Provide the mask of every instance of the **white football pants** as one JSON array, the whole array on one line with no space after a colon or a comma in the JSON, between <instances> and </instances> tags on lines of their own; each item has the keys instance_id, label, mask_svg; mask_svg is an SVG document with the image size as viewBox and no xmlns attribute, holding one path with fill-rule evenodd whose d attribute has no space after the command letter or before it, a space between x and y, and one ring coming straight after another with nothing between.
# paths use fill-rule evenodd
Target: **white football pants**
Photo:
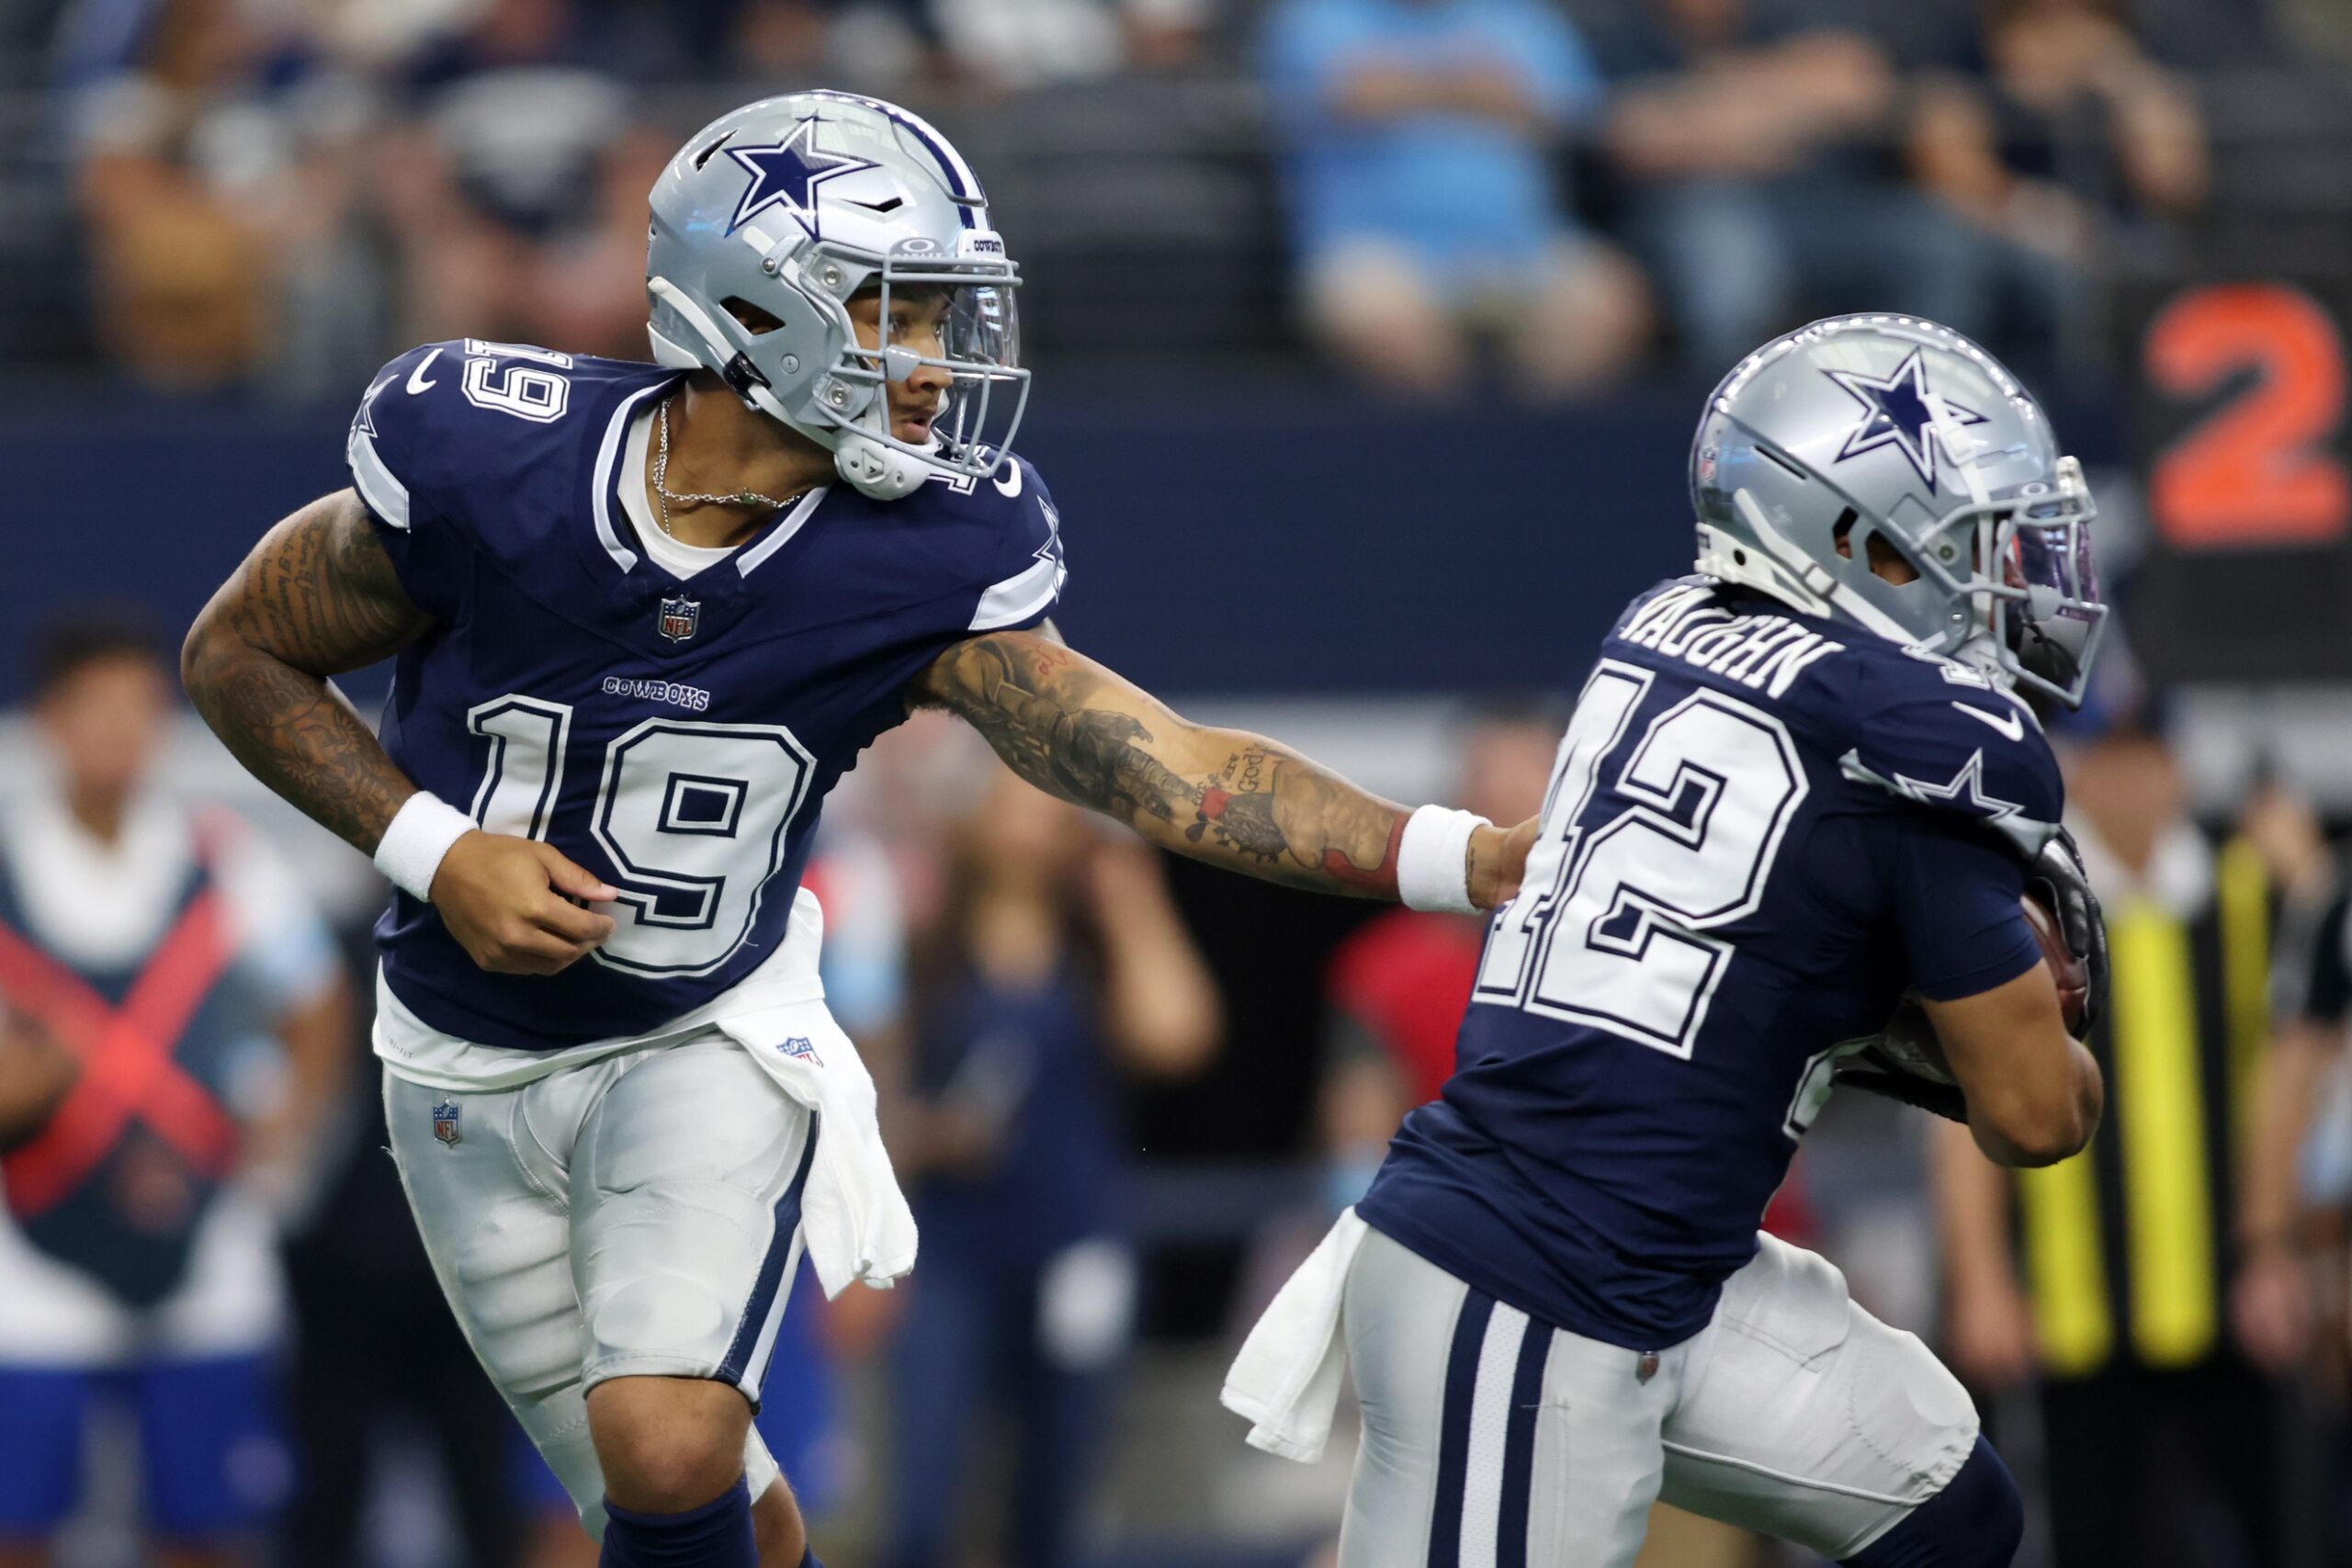
<instances>
[{"instance_id":1,"label":"white football pants","mask_svg":"<svg viewBox=\"0 0 2352 1568\"><path fill-rule=\"evenodd\" d=\"M714 1030L687 1043L610 1055L503 1091L454 1091L419 1086L386 1072L385 1097L392 1151L438 1280L475 1353L578 1506L584 1526L602 1539L604 1483L588 1430L585 1392L615 1375L664 1375L730 1382L756 1404L800 1255L799 1205L813 1147L813 1116L787 1097L741 1045ZM754 1428L746 1438L746 1475L755 1499L778 1472Z\"/></svg>"},{"instance_id":2,"label":"white football pants","mask_svg":"<svg viewBox=\"0 0 2352 1568\"><path fill-rule=\"evenodd\" d=\"M1340 1542L1340 1568L1622 1568L1634 1560L1653 1500L1797 1542L1836 1562L1862 1550L1947 1484L1973 1451L1979 1422L1967 1393L1916 1337L1885 1325L1851 1303L1842 1274L1821 1258L1764 1235L1758 1258L1726 1282L1714 1318L1696 1337L1650 1356L1546 1326L1478 1292L1375 1230L1363 1238L1347 1280L1341 1320L1364 1427Z\"/></svg>"}]
</instances>

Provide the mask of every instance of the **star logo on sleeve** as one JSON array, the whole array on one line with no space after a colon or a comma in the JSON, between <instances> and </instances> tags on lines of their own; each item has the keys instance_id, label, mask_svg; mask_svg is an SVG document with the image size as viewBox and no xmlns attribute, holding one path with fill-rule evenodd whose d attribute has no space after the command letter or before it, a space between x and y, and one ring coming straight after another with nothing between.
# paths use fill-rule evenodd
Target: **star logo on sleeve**
<instances>
[{"instance_id":1,"label":"star logo on sleeve","mask_svg":"<svg viewBox=\"0 0 2352 1568\"><path fill-rule=\"evenodd\" d=\"M1824 372L1862 407L1861 421L1849 432L1836 459L1841 461L1891 446L1900 450L1933 495L1937 490L1937 452L1940 440L1921 351L1915 348L1891 374L1882 379L1859 371L1830 370ZM1952 421L1962 426L1985 423L1985 415L1947 399L1941 400ZM1944 459L1955 461L1960 455L1945 450Z\"/></svg>"},{"instance_id":2,"label":"star logo on sleeve","mask_svg":"<svg viewBox=\"0 0 2352 1568\"><path fill-rule=\"evenodd\" d=\"M1932 784L1896 773L1894 777L1894 785L1903 794L1923 804L1940 804L1973 809L1994 823L2015 815L2021 809L2020 806L1991 796L1983 791L1984 754L1982 749L1973 751L1970 758L1948 784Z\"/></svg>"},{"instance_id":3,"label":"star logo on sleeve","mask_svg":"<svg viewBox=\"0 0 2352 1568\"><path fill-rule=\"evenodd\" d=\"M395 378L388 374L370 386L361 400L354 423L358 432L371 438L379 434L373 420L373 404L376 399Z\"/></svg>"},{"instance_id":4,"label":"star logo on sleeve","mask_svg":"<svg viewBox=\"0 0 2352 1568\"><path fill-rule=\"evenodd\" d=\"M1050 502L1040 498L1040 509L1048 527L1048 537L1035 554L1038 560L1052 560L1058 566L1065 559L1057 509Z\"/></svg>"},{"instance_id":5,"label":"star logo on sleeve","mask_svg":"<svg viewBox=\"0 0 2352 1568\"><path fill-rule=\"evenodd\" d=\"M813 140L820 118L813 116L799 121L780 141L763 146L727 148L728 156L750 174L751 180L739 203L728 230L730 234L763 211L779 207L797 220L811 238L819 237L814 188L835 176L879 166L872 161L818 149Z\"/></svg>"}]
</instances>

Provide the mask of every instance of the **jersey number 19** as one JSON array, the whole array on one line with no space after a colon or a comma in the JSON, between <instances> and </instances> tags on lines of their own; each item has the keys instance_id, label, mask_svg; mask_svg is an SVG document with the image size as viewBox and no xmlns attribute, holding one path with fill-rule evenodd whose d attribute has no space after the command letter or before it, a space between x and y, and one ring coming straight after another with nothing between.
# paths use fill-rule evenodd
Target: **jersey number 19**
<instances>
[{"instance_id":1,"label":"jersey number 19","mask_svg":"<svg viewBox=\"0 0 2352 1568\"><path fill-rule=\"evenodd\" d=\"M639 724L610 742L588 813L587 830L613 863L621 902L614 934L593 954L599 963L649 976L679 976L707 974L730 959L750 934L763 889L785 858L787 831L807 793L812 760L791 733L781 726L712 723L655 717ZM565 705L511 694L469 710L469 728L491 743L488 765L470 813L489 831L548 840L560 795L573 709Z\"/></svg>"}]
</instances>

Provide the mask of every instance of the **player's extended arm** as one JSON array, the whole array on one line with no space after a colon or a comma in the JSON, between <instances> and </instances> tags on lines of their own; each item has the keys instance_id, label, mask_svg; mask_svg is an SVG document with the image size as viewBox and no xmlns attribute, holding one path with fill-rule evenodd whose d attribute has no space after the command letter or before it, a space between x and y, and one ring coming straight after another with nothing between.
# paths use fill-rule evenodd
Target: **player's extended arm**
<instances>
[{"instance_id":1,"label":"player's extended arm","mask_svg":"<svg viewBox=\"0 0 2352 1568\"><path fill-rule=\"evenodd\" d=\"M199 614L182 649L183 684L208 724L249 772L315 820L372 857L417 790L330 680L390 656L423 634L432 622L405 593L359 498L346 488L303 507L270 530ZM548 844L473 830L447 844L424 883L448 930L481 966L506 972L550 974L582 956L611 932L611 919L580 909L564 897L610 900L616 892Z\"/></svg>"},{"instance_id":2,"label":"player's extended arm","mask_svg":"<svg viewBox=\"0 0 2352 1568\"><path fill-rule=\"evenodd\" d=\"M2086 1146L2103 1111L2103 1082L2095 1060L2065 1028L2056 987L2045 965L2040 964L1991 990L1946 1001L1927 1000L1924 1005L1956 1080L1966 1097L1971 1132L1985 1156L2006 1167L2053 1165Z\"/></svg>"},{"instance_id":3,"label":"player's extended arm","mask_svg":"<svg viewBox=\"0 0 2352 1568\"><path fill-rule=\"evenodd\" d=\"M1157 845L1267 880L1322 892L1398 899L1399 850L1409 810L1374 796L1261 736L1193 725L1133 684L1041 632L1016 631L978 636L946 651L913 685L915 703L949 709L972 724L1016 773L1055 795L1124 821ZM1469 838L1464 863L1470 900L1485 909L1515 894L1535 828L1532 820L1512 829L1480 827Z\"/></svg>"}]
</instances>

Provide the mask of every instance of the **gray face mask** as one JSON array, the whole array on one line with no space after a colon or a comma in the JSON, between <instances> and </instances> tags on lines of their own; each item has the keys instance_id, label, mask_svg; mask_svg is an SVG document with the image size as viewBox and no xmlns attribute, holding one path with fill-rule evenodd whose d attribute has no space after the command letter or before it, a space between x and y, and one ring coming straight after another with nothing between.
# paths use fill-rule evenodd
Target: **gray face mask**
<instances>
[{"instance_id":1,"label":"gray face mask","mask_svg":"<svg viewBox=\"0 0 2352 1568\"><path fill-rule=\"evenodd\" d=\"M1916 318L1866 314L1820 321L1751 355L1711 394L1693 445L1690 479L1699 532L1698 570L1758 589L1805 613L1828 616L1929 652L1969 660L2071 705L2080 704L2108 613L2098 585L2088 530L2096 511L2077 462L2060 454L2041 409L2000 364L1958 333ZM1873 547L1909 565L1916 579L1898 585L1871 570Z\"/></svg>"}]
</instances>

